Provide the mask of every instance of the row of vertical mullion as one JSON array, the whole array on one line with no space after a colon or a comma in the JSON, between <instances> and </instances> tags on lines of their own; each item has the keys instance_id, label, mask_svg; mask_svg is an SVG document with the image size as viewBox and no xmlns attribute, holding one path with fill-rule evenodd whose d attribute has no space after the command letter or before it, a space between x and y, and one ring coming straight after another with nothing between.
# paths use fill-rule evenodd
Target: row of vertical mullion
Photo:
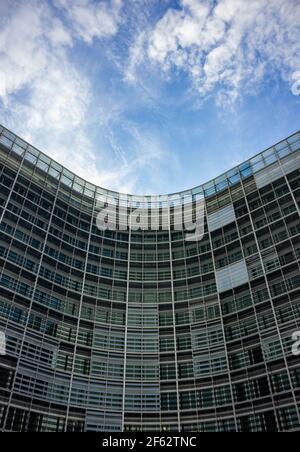
<instances>
[{"instance_id":1,"label":"row of vertical mullion","mask_svg":"<svg viewBox=\"0 0 300 452\"><path fill-rule=\"evenodd\" d=\"M11 405L14 393L14 389L18 373L20 367L20 363L25 342L25 339L27 335L29 321L31 313L35 295L37 288L45 250L48 239L49 234L53 216L59 191L61 178L62 174L61 174L59 179L55 196L52 208L50 215L49 221L45 235L45 239L42 248L39 260L35 281L32 292L30 304L28 309L26 323L25 323L23 335L20 347L20 355L19 355L15 371L15 375L12 383L10 396L7 408L7 410L3 425L4 429L7 422L10 406ZM16 177L15 182L11 190L10 197L12 193L16 184L16 182L21 170L22 164L24 161L24 157ZM9 200L6 204L5 209L2 216L4 216Z\"/></svg>"},{"instance_id":2,"label":"row of vertical mullion","mask_svg":"<svg viewBox=\"0 0 300 452\"><path fill-rule=\"evenodd\" d=\"M89 256L91 239L93 226L94 222L94 218L95 206L97 201L96 192L95 197L93 203L91 218L91 222L88 237L88 241L86 251L86 255L84 268L82 286L82 290L80 300L78 315L78 319L75 338L72 367L71 372L70 387L68 397L67 406L67 410L65 424L65 431L67 431L70 408L70 405L72 393L72 388L74 379L75 365L76 357L76 353L78 345L78 340L80 327L81 315L83 303L84 291L86 280L87 268Z\"/></svg>"}]
</instances>

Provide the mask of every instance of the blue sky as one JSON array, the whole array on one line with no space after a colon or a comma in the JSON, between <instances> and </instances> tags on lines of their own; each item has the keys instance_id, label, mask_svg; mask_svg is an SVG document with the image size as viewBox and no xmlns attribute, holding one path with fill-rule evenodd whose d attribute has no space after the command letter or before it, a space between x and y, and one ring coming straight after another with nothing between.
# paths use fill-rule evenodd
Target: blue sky
<instances>
[{"instance_id":1,"label":"blue sky","mask_svg":"<svg viewBox=\"0 0 300 452\"><path fill-rule=\"evenodd\" d=\"M300 95L300 0L131 0L50 0L41 2L36 0L0 0L0 122L13 130L84 178L107 188L138 194L167 193L189 188L205 182L299 129Z\"/></svg>"}]
</instances>

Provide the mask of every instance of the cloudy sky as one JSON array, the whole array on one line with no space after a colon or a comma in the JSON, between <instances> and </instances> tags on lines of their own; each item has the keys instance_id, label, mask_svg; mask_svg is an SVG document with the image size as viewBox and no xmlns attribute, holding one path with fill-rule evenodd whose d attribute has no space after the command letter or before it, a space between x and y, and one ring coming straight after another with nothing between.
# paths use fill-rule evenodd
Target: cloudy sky
<instances>
[{"instance_id":1,"label":"cloudy sky","mask_svg":"<svg viewBox=\"0 0 300 452\"><path fill-rule=\"evenodd\" d=\"M171 192L201 184L299 129L300 97L300 0L18 0L0 0L0 122L84 178L107 188L139 194Z\"/></svg>"}]
</instances>

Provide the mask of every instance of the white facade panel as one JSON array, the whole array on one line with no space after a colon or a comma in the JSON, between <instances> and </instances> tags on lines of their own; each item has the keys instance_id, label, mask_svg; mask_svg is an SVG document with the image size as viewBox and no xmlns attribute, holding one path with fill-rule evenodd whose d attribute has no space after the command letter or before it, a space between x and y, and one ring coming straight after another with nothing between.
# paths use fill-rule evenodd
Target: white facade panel
<instances>
[{"instance_id":1,"label":"white facade panel","mask_svg":"<svg viewBox=\"0 0 300 452\"><path fill-rule=\"evenodd\" d=\"M208 228L210 232L211 232L229 224L235 221L236 218L234 208L232 204L230 204L230 205L218 210L218 211L209 215L207 219L208 223Z\"/></svg>"},{"instance_id":2,"label":"white facade panel","mask_svg":"<svg viewBox=\"0 0 300 452\"><path fill-rule=\"evenodd\" d=\"M288 156L281 160L281 163L277 162L262 170L254 175L257 187L259 189L281 178L284 174L288 174L298 168L300 168L300 153L295 153Z\"/></svg>"},{"instance_id":3,"label":"white facade panel","mask_svg":"<svg viewBox=\"0 0 300 452\"><path fill-rule=\"evenodd\" d=\"M249 280L248 272L246 263L243 259L242 261L236 263L228 266L220 270L216 270L216 279L218 292L221 293L247 283Z\"/></svg>"}]
</instances>

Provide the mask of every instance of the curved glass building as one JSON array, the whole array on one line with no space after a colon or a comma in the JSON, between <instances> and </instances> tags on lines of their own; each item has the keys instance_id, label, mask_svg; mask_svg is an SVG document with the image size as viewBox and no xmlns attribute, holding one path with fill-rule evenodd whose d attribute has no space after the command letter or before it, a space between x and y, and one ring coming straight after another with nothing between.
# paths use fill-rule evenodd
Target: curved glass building
<instances>
[{"instance_id":1,"label":"curved glass building","mask_svg":"<svg viewBox=\"0 0 300 452\"><path fill-rule=\"evenodd\" d=\"M0 366L0 430L5 431L145 431L190 432L221 431L287 431L300 429L300 358L293 350L293 334L300 329L300 132L292 136L207 184L176 195L153 198L128 197L99 188L81 179L4 128L0 127ZM205 198L204 230L200 240L187 240L185 229L177 226L173 205L184 206L192 219L197 195ZM137 207L147 208L149 203L161 222L169 228L126 228L125 216ZM101 209L98 198L105 199L105 209L116 206L119 228L102 230L97 227L96 218Z\"/></svg>"}]
</instances>

